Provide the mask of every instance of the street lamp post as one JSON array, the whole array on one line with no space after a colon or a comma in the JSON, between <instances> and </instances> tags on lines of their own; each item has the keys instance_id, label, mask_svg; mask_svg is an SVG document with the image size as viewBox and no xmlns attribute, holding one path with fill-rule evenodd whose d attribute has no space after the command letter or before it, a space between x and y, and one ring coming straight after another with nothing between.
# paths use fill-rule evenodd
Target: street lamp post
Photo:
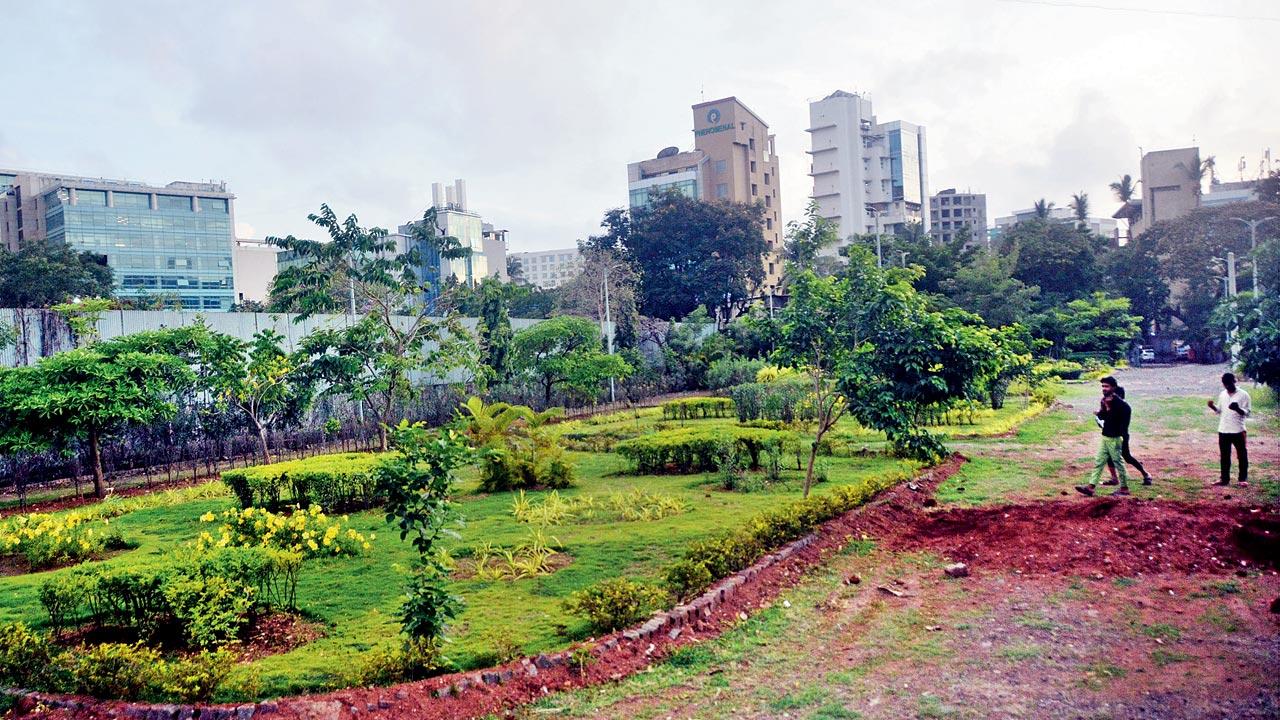
<instances>
[{"instance_id":1,"label":"street lamp post","mask_svg":"<svg viewBox=\"0 0 1280 720\"><path fill-rule=\"evenodd\" d=\"M605 336L608 355L614 355L614 343L609 294L609 274L610 266L605 264L603 272L604 326L602 330ZM609 379L610 403L616 402L615 378L611 376Z\"/></svg>"},{"instance_id":2,"label":"street lamp post","mask_svg":"<svg viewBox=\"0 0 1280 720\"><path fill-rule=\"evenodd\" d=\"M1257 228L1262 224L1273 220L1280 219L1276 216L1271 216L1258 219L1231 218L1231 220L1240 222L1248 226L1250 230L1251 247L1251 251L1256 252L1257 244ZM1259 293L1259 285L1257 265L1257 260L1255 256L1252 264L1253 286L1253 292L1256 297Z\"/></svg>"}]
</instances>

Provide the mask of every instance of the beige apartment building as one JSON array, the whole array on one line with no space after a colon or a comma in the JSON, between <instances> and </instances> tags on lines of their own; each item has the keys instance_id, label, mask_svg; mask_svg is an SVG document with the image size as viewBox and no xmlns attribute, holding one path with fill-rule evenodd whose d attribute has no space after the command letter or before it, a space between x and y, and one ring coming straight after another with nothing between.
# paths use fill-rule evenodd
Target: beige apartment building
<instances>
[{"instance_id":1,"label":"beige apartment building","mask_svg":"<svg viewBox=\"0 0 1280 720\"><path fill-rule=\"evenodd\" d=\"M783 266L781 254L783 247L778 166L774 135L770 134L767 123L734 96L693 105L695 145L695 152L701 152L704 158L699 158L702 173L700 190L704 200L722 200L751 204L759 202L764 206L764 232L768 252L763 259L765 274L760 289L764 294L778 291Z\"/></svg>"}]
</instances>

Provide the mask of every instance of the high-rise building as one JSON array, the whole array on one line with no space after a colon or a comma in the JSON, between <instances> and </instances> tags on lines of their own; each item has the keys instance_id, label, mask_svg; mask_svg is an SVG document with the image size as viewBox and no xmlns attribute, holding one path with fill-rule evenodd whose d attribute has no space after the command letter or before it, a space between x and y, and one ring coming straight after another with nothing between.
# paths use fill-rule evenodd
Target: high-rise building
<instances>
[{"instance_id":1,"label":"high-rise building","mask_svg":"<svg viewBox=\"0 0 1280 720\"><path fill-rule=\"evenodd\" d=\"M748 204L762 203L764 207L764 234L767 250L762 260L765 272L759 290L770 294L777 291L783 270L781 254L783 248L778 157L776 153L775 136L769 133L768 124L734 96L697 104L692 107L694 118L695 152L700 151L705 158L700 188L704 200L720 200Z\"/></svg>"},{"instance_id":2,"label":"high-rise building","mask_svg":"<svg viewBox=\"0 0 1280 720\"><path fill-rule=\"evenodd\" d=\"M543 289L549 289L558 287L575 278L582 269L583 259L578 248L568 248L551 250L511 253L511 256L520 268L520 276L527 283Z\"/></svg>"},{"instance_id":3,"label":"high-rise building","mask_svg":"<svg viewBox=\"0 0 1280 720\"><path fill-rule=\"evenodd\" d=\"M963 193L957 192L953 187L939 192L930 198L929 226L931 235L936 239L949 244L963 228L967 228L972 239L971 244L985 244L987 236L986 194Z\"/></svg>"},{"instance_id":4,"label":"high-rise building","mask_svg":"<svg viewBox=\"0 0 1280 720\"><path fill-rule=\"evenodd\" d=\"M226 191L225 183L172 182L162 187L134 182L0 169L0 243L13 250L28 242L42 240L65 243L68 247L105 256L114 277L116 296L127 299L150 300L187 309L228 310L235 301L233 270L234 195Z\"/></svg>"},{"instance_id":5,"label":"high-rise building","mask_svg":"<svg viewBox=\"0 0 1280 720\"><path fill-rule=\"evenodd\" d=\"M280 252L277 247L258 240L235 239L233 249L233 281L236 303L253 302L267 303L271 284L277 272L277 256Z\"/></svg>"},{"instance_id":6,"label":"high-rise building","mask_svg":"<svg viewBox=\"0 0 1280 720\"><path fill-rule=\"evenodd\" d=\"M1179 217L1200 206L1201 161L1198 146L1150 152L1143 154L1140 165L1141 199L1127 201L1112 217L1127 220L1129 237L1135 237L1157 222Z\"/></svg>"},{"instance_id":7,"label":"high-rise building","mask_svg":"<svg viewBox=\"0 0 1280 720\"><path fill-rule=\"evenodd\" d=\"M432 206L436 211L436 228L437 234L456 238L462 247L471 250L470 254L462 258L443 258L436 253L429 266L423 268L423 278L430 282L446 283L451 277L460 283L473 285L489 275L489 265L484 251L483 222L480 214L468 211L465 180L459 179L447 187L435 182L432 186L433 198ZM398 235L410 237L416 221L399 227Z\"/></svg>"},{"instance_id":8,"label":"high-rise building","mask_svg":"<svg viewBox=\"0 0 1280 720\"><path fill-rule=\"evenodd\" d=\"M907 223L918 222L929 232L930 219L926 205L929 197L925 127L902 121L877 122L870 100L860 95L839 90L821 100L810 103L811 170L814 186L812 197L817 201L821 216L835 223L844 246L854 234L901 232ZM830 254L838 253L838 246L826 250Z\"/></svg>"}]
</instances>

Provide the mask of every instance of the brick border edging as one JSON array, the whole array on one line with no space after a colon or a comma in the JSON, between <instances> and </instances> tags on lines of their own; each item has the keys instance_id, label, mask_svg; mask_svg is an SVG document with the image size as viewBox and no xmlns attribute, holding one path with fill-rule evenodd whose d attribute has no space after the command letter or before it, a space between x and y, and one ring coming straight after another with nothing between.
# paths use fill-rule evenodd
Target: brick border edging
<instances>
[{"instance_id":1,"label":"brick border edging","mask_svg":"<svg viewBox=\"0 0 1280 720\"><path fill-rule=\"evenodd\" d=\"M287 717L332 718L391 710L401 701L409 701L412 694L441 700L473 695L472 690L489 689L538 677L541 672L569 666L574 655L585 650L598 660L610 653L633 653L644 640L654 640L642 654L649 657L657 645L678 639L687 627L715 625L714 611L729 602L745 589L751 588L762 573L820 540L825 528L866 507L871 500L817 526L812 532L763 556L749 567L723 578L690 602L659 613L641 625L555 653L530 656L493 668L463 672L381 688L395 701L384 696L362 708L332 696L336 693L361 689L353 686L320 694L295 696L246 704L215 705L159 704L100 699L0 687L0 693L30 703L94 717L123 718L130 720L250 720L282 714ZM925 469L913 481L922 482L948 476L947 466L966 462L962 455L954 454L940 464ZM900 482L885 488L882 492L901 486Z\"/></svg>"}]
</instances>

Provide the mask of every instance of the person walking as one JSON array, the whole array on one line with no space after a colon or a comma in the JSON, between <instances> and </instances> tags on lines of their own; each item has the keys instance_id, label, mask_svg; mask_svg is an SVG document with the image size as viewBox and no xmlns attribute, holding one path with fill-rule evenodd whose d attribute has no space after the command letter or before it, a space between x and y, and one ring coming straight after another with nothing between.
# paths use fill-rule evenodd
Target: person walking
<instances>
[{"instance_id":1,"label":"person walking","mask_svg":"<svg viewBox=\"0 0 1280 720\"><path fill-rule=\"evenodd\" d=\"M1094 414L1101 423L1102 441L1095 459L1095 464L1089 484L1075 486L1076 490L1085 496L1093 496L1104 469L1110 461L1117 470L1120 487L1112 494L1123 496L1130 495L1127 483L1127 470L1122 454L1123 437L1128 434L1131 415L1131 410L1127 403L1116 392L1118 384L1114 377L1108 376L1100 380L1102 395L1099 410Z\"/></svg>"},{"instance_id":2,"label":"person walking","mask_svg":"<svg viewBox=\"0 0 1280 720\"><path fill-rule=\"evenodd\" d=\"M1221 380L1224 389L1219 395L1216 403L1212 400L1208 401L1208 407L1219 415L1218 436L1221 475L1217 485L1226 486L1230 484L1231 450L1235 448L1239 466L1239 485L1248 487L1248 470L1247 435L1245 420L1251 413L1251 398L1247 392L1237 387L1235 374L1229 372L1223 374Z\"/></svg>"},{"instance_id":3,"label":"person walking","mask_svg":"<svg viewBox=\"0 0 1280 720\"><path fill-rule=\"evenodd\" d=\"M1130 437L1127 432L1122 439L1121 453L1125 462L1139 471L1143 479L1142 484L1149 486L1153 481L1152 477L1145 469L1142 463L1133 456L1130 451ZM1102 484L1114 487L1119 484L1115 464L1108 460L1108 468L1111 478ZM1119 397L1127 402L1124 386L1119 386L1114 390Z\"/></svg>"}]
</instances>

